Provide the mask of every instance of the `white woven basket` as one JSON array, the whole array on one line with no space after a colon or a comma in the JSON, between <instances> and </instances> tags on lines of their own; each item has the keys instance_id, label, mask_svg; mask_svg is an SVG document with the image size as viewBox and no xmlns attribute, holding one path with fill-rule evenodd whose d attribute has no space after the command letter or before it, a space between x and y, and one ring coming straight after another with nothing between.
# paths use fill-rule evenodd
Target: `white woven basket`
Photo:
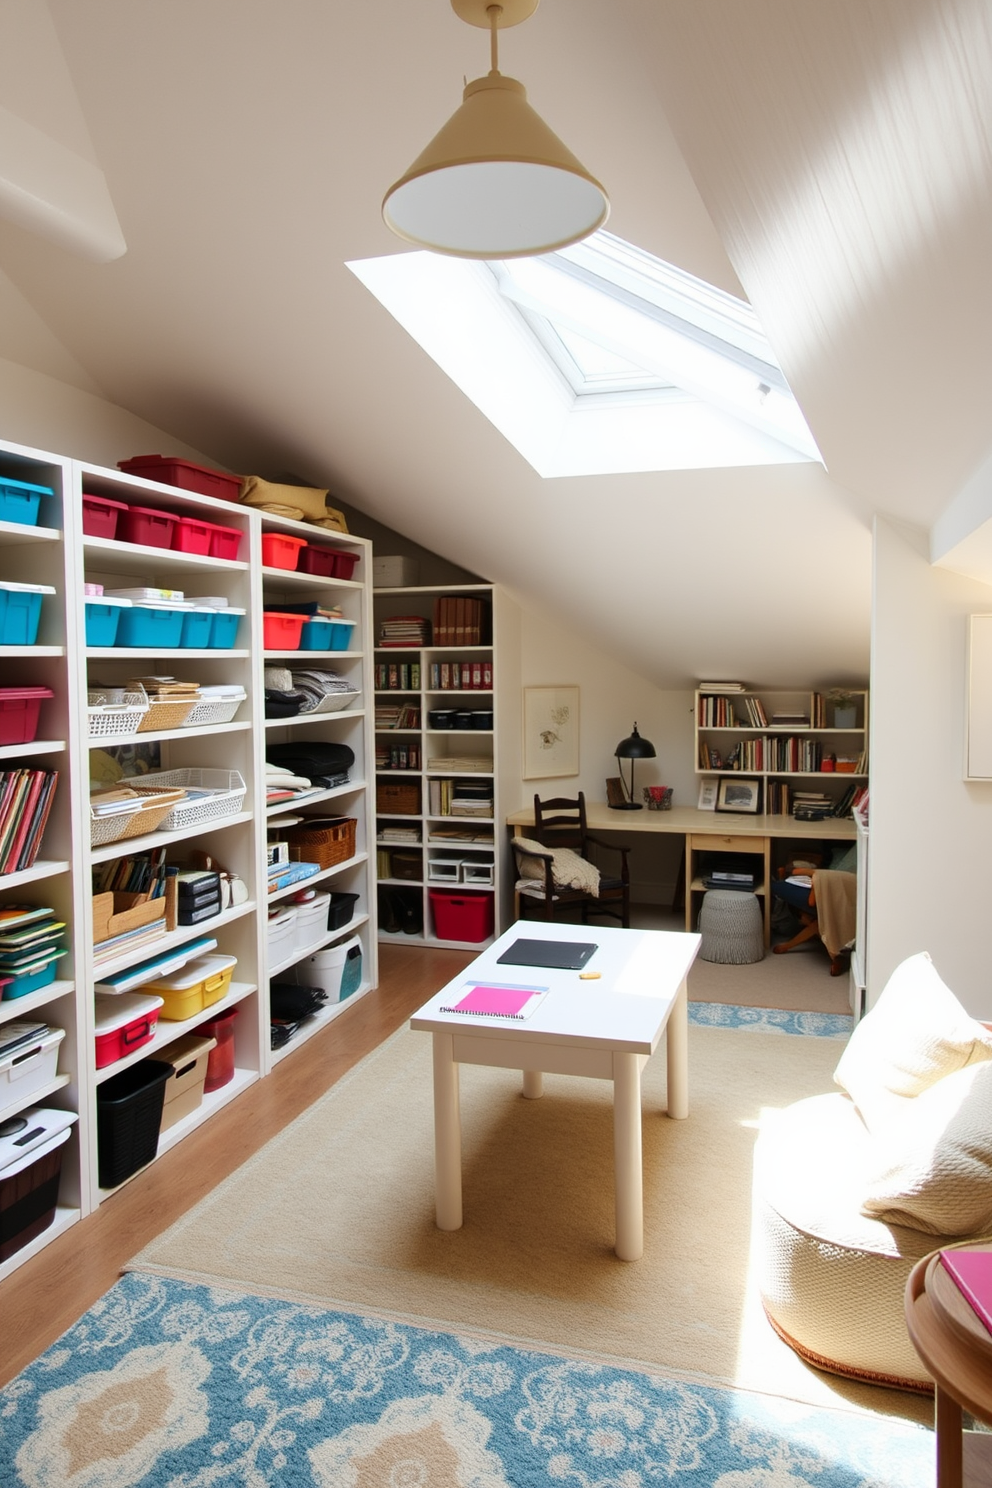
<instances>
[{"instance_id":1,"label":"white woven basket","mask_svg":"<svg viewBox=\"0 0 992 1488\"><path fill-rule=\"evenodd\" d=\"M245 697L232 700L200 700L182 723L184 728L214 725L233 721Z\"/></svg>"},{"instance_id":2,"label":"white woven basket","mask_svg":"<svg viewBox=\"0 0 992 1488\"><path fill-rule=\"evenodd\" d=\"M107 695L98 691L88 692L89 705L87 709L89 737L94 738L127 737L137 732L148 711L149 704L146 693L142 690L128 690L120 703L99 702Z\"/></svg>"},{"instance_id":3,"label":"white woven basket","mask_svg":"<svg viewBox=\"0 0 992 1488\"><path fill-rule=\"evenodd\" d=\"M246 783L238 771L215 769L184 768L148 774L133 782L124 780L121 784L139 784L144 789L154 786L164 788L183 788L190 791L209 791L210 795L199 795L177 804L159 825L164 830L177 830L238 813L246 793Z\"/></svg>"}]
</instances>

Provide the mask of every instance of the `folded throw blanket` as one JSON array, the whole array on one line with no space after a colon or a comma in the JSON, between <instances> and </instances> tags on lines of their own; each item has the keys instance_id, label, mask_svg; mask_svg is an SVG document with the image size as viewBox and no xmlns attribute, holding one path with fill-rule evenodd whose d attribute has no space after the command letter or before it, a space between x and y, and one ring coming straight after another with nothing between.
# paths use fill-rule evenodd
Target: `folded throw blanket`
<instances>
[{"instance_id":1,"label":"folded throw blanket","mask_svg":"<svg viewBox=\"0 0 992 1488\"><path fill-rule=\"evenodd\" d=\"M518 869L522 878L543 880L545 876L544 859L550 851L552 858L552 877L555 886L580 890L597 898L599 894L600 872L594 865L570 849L550 849L535 841L517 837L512 843L517 855Z\"/></svg>"},{"instance_id":2,"label":"folded throw blanket","mask_svg":"<svg viewBox=\"0 0 992 1488\"><path fill-rule=\"evenodd\" d=\"M854 942L856 927L856 909L857 879L855 874L839 870L816 870L813 875L813 887L819 935L832 958Z\"/></svg>"},{"instance_id":3,"label":"folded throw blanket","mask_svg":"<svg viewBox=\"0 0 992 1488\"><path fill-rule=\"evenodd\" d=\"M240 500L243 504L294 520L301 520L326 529L347 533L348 527L343 513L327 504L328 490L272 483L255 476L246 476L241 481Z\"/></svg>"}]
</instances>

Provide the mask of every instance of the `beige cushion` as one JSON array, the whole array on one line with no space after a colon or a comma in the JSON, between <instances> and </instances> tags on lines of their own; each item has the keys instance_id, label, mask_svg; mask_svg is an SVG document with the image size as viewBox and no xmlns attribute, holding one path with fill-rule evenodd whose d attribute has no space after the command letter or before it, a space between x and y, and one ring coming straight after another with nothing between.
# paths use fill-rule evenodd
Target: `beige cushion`
<instances>
[{"instance_id":1,"label":"beige cushion","mask_svg":"<svg viewBox=\"0 0 992 1488\"><path fill-rule=\"evenodd\" d=\"M524 838L514 838L513 845L517 862L518 872L521 878L543 880L545 876L545 858L530 855L550 852L538 842Z\"/></svg>"},{"instance_id":2,"label":"beige cushion","mask_svg":"<svg viewBox=\"0 0 992 1488\"><path fill-rule=\"evenodd\" d=\"M876 1004L855 1028L835 1071L834 1082L851 1096L868 1128L873 1134L889 1126L907 1098L916 1097L939 1080L971 1064L992 1059L992 1033L968 1014L939 976L928 954L919 953L902 962L893 972Z\"/></svg>"},{"instance_id":3,"label":"beige cushion","mask_svg":"<svg viewBox=\"0 0 992 1488\"><path fill-rule=\"evenodd\" d=\"M869 1140L870 1159L864 1173L862 1213L890 1224L909 1226L929 1234L948 1236L977 1236L992 1229L992 1063L986 1061L960 1069L937 1082L908 1103L898 1126Z\"/></svg>"}]
</instances>

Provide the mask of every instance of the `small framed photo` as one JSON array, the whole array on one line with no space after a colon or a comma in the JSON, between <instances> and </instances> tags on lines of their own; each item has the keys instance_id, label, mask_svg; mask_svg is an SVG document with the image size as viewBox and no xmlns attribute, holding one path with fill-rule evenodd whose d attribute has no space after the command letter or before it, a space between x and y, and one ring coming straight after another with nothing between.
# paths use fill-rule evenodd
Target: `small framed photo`
<instances>
[{"instance_id":1,"label":"small framed photo","mask_svg":"<svg viewBox=\"0 0 992 1488\"><path fill-rule=\"evenodd\" d=\"M720 781L716 807L716 811L755 814L759 812L761 785L760 780L723 777Z\"/></svg>"},{"instance_id":2,"label":"small framed photo","mask_svg":"<svg viewBox=\"0 0 992 1488\"><path fill-rule=\"evenodd\" d=\"M715 779L703 779L700 785L697 807L701 810L715 810L717 799L718 786L719 782Z\"/></svg>"}]
</instances>

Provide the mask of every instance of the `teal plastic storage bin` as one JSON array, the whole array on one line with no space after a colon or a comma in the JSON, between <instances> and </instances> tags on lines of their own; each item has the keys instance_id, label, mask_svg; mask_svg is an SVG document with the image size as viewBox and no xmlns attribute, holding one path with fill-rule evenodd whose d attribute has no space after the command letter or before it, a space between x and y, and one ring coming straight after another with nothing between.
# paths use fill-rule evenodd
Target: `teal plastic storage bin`
<instances>
[{"instance_id":1,"label":"teal plastic storage bin","mask_svg":"<svg viewBox=\"0 0 992 1488\"><path fill-rule=\"evenodd\" d=\"M214 611L209 644L212 648L229 649L235 647L240 620L246 612L244 608L229 607Z\"/></svg>"},{"instance_id":2,"label":"teal plastic storage bin","mask_svg":"<svg viewBox=\"0 0 992 1488\"><path fill-rule=\"evenodd\" d=\"M117 642L120 616L124 610L131 607L131 600L104 596L93 598L87 598L85 602L85 642L88 647L113 647Z\"/></svg>"},{"instance_id":3,"label":"teal plastic storage bin","mask_svg":"<svg viewBox=\"0 0 992 1488\"><path fill-rule=\"evenodd\" d=\"M346 620L336 620L331 622L331 635L326 647L330 650L346 650L350 649L355 622Z\"/></svg>"},{"instance_id":4,"label":"teal plastic storage bin","mask_svg":"<svg viewBox=\"0 0 992 1488\"><path fill-rule=\"evenodd\" d=\"M52 488L0 476L0 520L23 525L37 525L40 502L42 495L52 496L54 493Z\"/></svg>"},{"instance_id":5,"label":"teal plastic storage bin","mask_svg":"<svg viewBox=\"0 0 992 1488\"><path fill-rule=\"evenodd\" d=\"M158 648L165 649L181 647L184 617L191 607L184 605L147 604L139 602L122 612L118 628L116 644L120 647Z\"/></svg>"},{"instance_id":6,"label":"teal plastic storage bin","mask_svg":"<svg viewBox=\"0 0 992 1488\"><path fill-rule=\"evenodd\" d=\"M210 648L214 610L203 607L195 607L183 614L180 643L183 647Z\"/></svg>"},{"instance_id":7,"label":"teal plastic storage bin","mask_svg":"<svg viewBox=\"0 0 992 1488\"><path fill-rule=\"evenodd\" d=\"M0 584L0 645L34 645L37 639L44 596L53 595L57 592L51 585L25 584L2 580Z\"/></svg>"},{"instance_id":8,"label":"teal plastic storage bin","mask_svg":"<svg viewBox=\"0 0 992 1488\"><path fill-rule=\"evenodd\" d=\"M330 620L315 617L304 622L302 628L299 649L303 650L324 651L332 649L332 638L334 626Z\"/></svg>"},{"instance_id":9,"label":"teal plastic storage bin","mask_svg":"<svg viewBox=\"0 0 992 1488\"><path fill-rule=\"evenodd\" d=\"M9 1001L25 995L48 985L56 979L57 957L37 972L13 977L4 984L2 990L2 1000Z\"/></svg>"}]
</instances>

